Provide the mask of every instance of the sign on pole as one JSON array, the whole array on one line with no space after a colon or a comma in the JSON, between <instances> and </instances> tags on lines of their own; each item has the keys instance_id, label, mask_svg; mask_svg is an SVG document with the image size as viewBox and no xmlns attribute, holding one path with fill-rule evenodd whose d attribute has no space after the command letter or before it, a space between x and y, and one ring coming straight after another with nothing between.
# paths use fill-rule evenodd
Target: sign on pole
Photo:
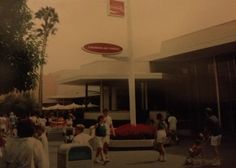
<instances>
[{"instance_id":1,"label":"sign on pole","mask_svg":"<svg viewBox=\"0 0 236 168\"><path fill-rule=\"evenodd\" d=\"M113 16L124 17L125 13L125 4L124 0L108 0L108 15Z\"/></svg>"},{"instance_id":2,"label":"sign on pole","mask_svg":"<svg viewBox=\"0 0 236 168\"><path fill-rule=\"evenodd\" d=\"M84 45L82 48L84 51L95 54L110 55L115 55L121 53L123 49L122 47L114 44L108 43L91 43Z\"/></svg>"}]
</instances>

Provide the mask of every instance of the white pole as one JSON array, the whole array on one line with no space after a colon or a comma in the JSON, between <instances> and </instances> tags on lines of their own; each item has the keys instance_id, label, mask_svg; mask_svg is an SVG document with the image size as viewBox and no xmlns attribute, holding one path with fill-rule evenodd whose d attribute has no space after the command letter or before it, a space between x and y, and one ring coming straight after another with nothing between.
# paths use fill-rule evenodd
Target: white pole
<instances>
[{"instance_id":1,"label":"white pole","mask_svg":"<svg viewBox=\"0 0 236 168\"><path fill-rule=\"evenodd\" d=\"M134 64L132 40L132 22L131 4L131 0L127 0L126 3L126 16L127 22L127 51L129 58L130 69L128 82L129 88L129 95L130 113L130 122L131 124L136 125L136 108L135 91L135 85L134 68Z\"/></svg>"},{"instance_id":2,"label":"white pole","mask_svg":"<svg viewBox=\"0 0 236 168\"><path fill-rule=\"evenodd\" d=\"M218 73L216 59L214 55L213 61L214 69L215 83L216 91L217 105L218 115L219 123L221 126L221 112L220 99L219 84L218 77Z\"/></svg>"}]
</instances>

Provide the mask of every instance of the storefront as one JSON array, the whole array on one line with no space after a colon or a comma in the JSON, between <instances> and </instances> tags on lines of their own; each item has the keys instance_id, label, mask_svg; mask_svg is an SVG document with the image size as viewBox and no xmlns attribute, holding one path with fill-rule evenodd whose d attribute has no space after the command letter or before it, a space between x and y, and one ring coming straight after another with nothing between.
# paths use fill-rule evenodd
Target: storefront
<instances>
[{"instance_id":1,"label":"storefront","mask_svg":"<svg viewBox=\"0 0 236 168\"><path fill-rule=\"evenodd\" d=\"M182 119L191 121L189 125L193 130L198 130L204 127L204 108L209 107L213 108L220 120L223 129L225 133L229 133L236 132L236 61L236 21L232 21L227 23L189 34L173 39L164 42L161 51L150 63L152 72L160 72L166 74L163 78L166 78L166 91L168 108L175 112Z\"/></svg>"},{"instance_id":2,"label":"storefront","mask_svg":"<svg viewBox=\"0 0 236 168\"><path fill-rule=\"evenodd\" d=\"M79 72L75 76L61 80L60 83L70 85L81 85L85 86L85 95L89 96L88 95L88 90L94 89L96 88L97 92L100 96L99 102L94 102L100 106L100 111L95 112L90 111L86 111L84 115L86 119L91 119L95 120L104 108L109 109L114 120L121 120L129 122L133 116L130 112L129 91L129 66L128 62L114 60L110 61L100 61L89 64L82 66ZM136 62L134 75L135 81L135 86L136 104L135 119L138 123L142 123L147 122L150 118L149 112L152 111L156 112L157 111L163 110L163 105L158 104L166 104L162 102L165 97L162 95L160 90L155 87L157 87L156 83L162 84L162 73L150 73L150 66L148 61L144 62Z\"/></svg>"}]
</instances>

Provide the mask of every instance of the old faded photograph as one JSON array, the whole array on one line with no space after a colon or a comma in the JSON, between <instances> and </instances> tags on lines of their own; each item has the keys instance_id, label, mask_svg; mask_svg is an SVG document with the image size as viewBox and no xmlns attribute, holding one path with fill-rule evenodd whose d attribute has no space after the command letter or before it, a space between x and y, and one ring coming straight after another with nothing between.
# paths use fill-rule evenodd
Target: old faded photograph
<instances>
[{"instance_id":1,"label":"old faded photograph","mask_svg":"<svg viewBox=\"0 0 236 168\"><path fill-rule=\"evenodd\" d=\"M236 0L0 0L0 168L162 168L236 168L236 97Z\"/></svg>"}]
</instances>

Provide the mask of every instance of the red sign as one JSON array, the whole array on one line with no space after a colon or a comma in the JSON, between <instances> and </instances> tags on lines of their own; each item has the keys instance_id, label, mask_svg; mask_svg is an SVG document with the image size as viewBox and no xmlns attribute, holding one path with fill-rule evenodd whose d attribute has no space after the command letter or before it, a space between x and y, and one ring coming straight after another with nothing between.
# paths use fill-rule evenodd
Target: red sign
<instances>
[{"instance_id":1,"label":"red sign","mask_svg":"<svg viewBox=\"0 0 236 168\"><path fill-rule=\"evenodd\" d=\"M97 54L109 55L112 54L118 54L122 52L123 48L117 45L108 43L88 43L90 44L86 44L83 48L86 52Z\"/></svg>"},{"instance_id":2,"label":"red sign","mask_svg":"<svg viewBox=\"0 0 236 168\"><path fill-rule=\"evenodd\" d=\"M109 0L109 5L108 12L109 10L109 15L116 16L118 16L123 17L125 12L124 13L125 9L124 1L118 0Z\"/></svg>"}]
</instances>

